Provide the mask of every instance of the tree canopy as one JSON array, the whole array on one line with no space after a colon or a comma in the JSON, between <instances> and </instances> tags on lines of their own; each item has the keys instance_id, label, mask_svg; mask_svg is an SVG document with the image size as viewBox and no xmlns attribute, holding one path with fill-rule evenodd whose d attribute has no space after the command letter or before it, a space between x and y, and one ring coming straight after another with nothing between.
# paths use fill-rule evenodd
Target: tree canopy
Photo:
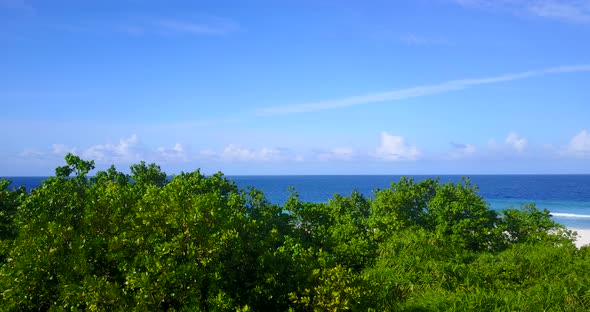
<instances>
[{"instance_id":1,"label":"tree canopy","mask_svg":"<svg viewBox=\"0 0 590 312\"><path fill-rule=\"evenodd\" d=\"M260 190L239 188L221 173L207 176L198 171L179 174L168 180L158 165L142 162L132 166L130 175L117 171L114 166L88 177L95 163L69 154L65 166L56 168L56 174L28 193L23 188L11 190L9 180L0 182L0 311L60 310L89 311L438 311L446 310L465 311L534 311L543 310L588 311L590 304L590 247L576 248L573 243L574 233L552 221L548 211L538 209L532 204L500 211L491 210L468 178L457 184L441 183L437 180L415 181L406 177L392 183L390 188L375 191L372 199L354 191L348 196L335 195L323 203L302 202L295 191L284 205L270 204Z\"/></svg>"}]
</instances>

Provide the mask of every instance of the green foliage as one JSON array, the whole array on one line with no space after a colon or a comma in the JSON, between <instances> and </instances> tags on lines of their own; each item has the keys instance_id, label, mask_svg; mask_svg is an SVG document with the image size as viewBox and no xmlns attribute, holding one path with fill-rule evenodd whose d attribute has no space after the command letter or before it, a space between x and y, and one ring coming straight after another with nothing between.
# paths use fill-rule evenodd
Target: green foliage
<instances>
[{"instance_id":1,"label":"green foliage","mask_svg":"<svg viewBox=\"0 0 590 312\"><path fill-rule=\"evenodd\" d=\"M13 242L16 237L18 228L15 223L17 208L26 196L26 192L24 188L12 191L9 189L10 181L1 178L0 183L0 265L5 262L6 256Z\"/></svg>"},{"instance_id":2,"label":"green foliage","mask_svg":"<svg viewBox=\"0 0 590 312\"><path fill-rule=\"evenodd\" d=\"M497 216L495 211L491 210L481 196L477 194L478 188L469 182L471 181L464 179L463 184L459 183L454 185L450 183L445 184L438 188L428 207L429 213L429 227L433 227L438 235L447 237L461 249L473 250L475 251L493 249L497 243L498 237L496 228Z\"/></svg>"},{"instance_id":3,"label":"green foliage","mask_svg":"<svg viewBox=\"0 0 590 312\"><path fill-rule=\"evenodd\" d=\"M387 239L395 232L404 228L417 225L426 226L429 221L428 210L429 204L439 188L438 180L427 180L416 183L413 179L402 177L397 183L392 182L390 189L374 190L375 198L373 202L370 221L370 227L374 230L375 239L380 242Z\"/></svg>"},{"instance_id":4,"label":"green foliage","mask_svg":"<svg viewBox=\"0 0 590 312\"><path fill-rule=\"evenodd\" d=\"M136 185L143 186L152 185L160 187L166 184L166 173L162 172L160 167L156 164L152 163L148 165L142 160L139 164L135 164L130 167L131 173L131 177Z\"/></svg>"},{"instance_id":5,"label":"green foliage","mask_svg":"<svg viewBox=\"0 0 590 312\"><path fill-rule=\"evenodd\" d=\"M304 246L324 250L334 257L334 261L358 272L374 259L375 244L370 238L371 232L368 222L370 214L370 202L361 195L357 190L348 197L337 195L327 203L301 203L294 197L284 206L294 219L294 226L298 237Z\"/></svg>"},{"instance_id":6,"label":"green foliage","mask_svg":"<svg viewBox=\"0 0 590 312\"><path fill-rule=\"evenodd\" d=\"M55 171L56 177L61 178L67 178L73 173L78 177L85 177L94 167L94 161L84 161L78 156L68 153L65 157L66 162L66 166L57 167Z\"/></svg>"},{"instance_id":7,"label":"green foliage","mask_svg":"<svg viewBox=\"0 0 590 312\"><path fill-rule=\"evenodd\" d=\"M117 183L123 185L129 183L129 176L117 171L114 165L111 165L107 171L100 171L96 172L95 176L90 179L91 183L96 184L111 182Z\"/></svg>"},{"instance_id":8,"label":"green foliage","mask_svg":"<svg viewBox=\"0 0 590 312\"><path fill-rule=\"evenodd\" d=\"M572 243L574 233L553 222L548 211L529 205L496 213L490 209L468 180L455 184L440 184L437 180L415 181L403 178L388 189L375 191L374 199L367 199L355 190L350 196L335 195L325 203L309 203L300 201L295 191L284 206L270 204L261 191L254 189L242 190L220 173L205 177L198 171L179 174L169 181L157 165L141 163L132 166L130 175L118 172L114 166L87 178L95 164L68 153L65 166L56 168L56 174L30 193L22 189L9 189L9 181L0 182L0 311L56 310L181 311L463 311L532 311L545 310L588 311L590 303L590 247L576 249Z\"/></svg>"},{"instance_id":9,"label":"green foliage","mask_svg":"<svg viewBox=\"0 0 590 312\"><path fill-rule=\"evenodd\" d=\"M507 241L511 243L524 243L547 242L552 244L559 243L570 244L575 236L575 233L566 229L562 226L557 224L550 218L551 216L548 210L542 210L537 209L535 204L523 204L520 209L507 209L502 212L500 223L500 228L505 231Z\"/></svg>"}]
</instances>

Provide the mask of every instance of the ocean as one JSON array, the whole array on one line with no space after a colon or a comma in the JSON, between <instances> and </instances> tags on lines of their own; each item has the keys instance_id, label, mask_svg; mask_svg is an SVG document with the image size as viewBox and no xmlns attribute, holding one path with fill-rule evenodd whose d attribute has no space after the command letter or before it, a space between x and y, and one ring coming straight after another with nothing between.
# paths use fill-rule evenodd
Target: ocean
<instances>
[{"instance_id":1,"label":"ocean","mask_svg":"<svg viewBox=\"0 0 590 312\"><path fill-rule=\"evenodd\" d=\"M468 176L473 183L479 186L479 193L489 204L492 209L499 210L511 207L518 207L524 203L535 203L539 209L547 208L551 213L555 221L570 227L580 229L590 229L590 175L473 175ZM294 186L302 201L325 202L335 194L348 195L355 189L367 197L372 197L372 190L388 188L392 181L398 181L401 176L389 175L311 175L307 176L227 176L241 188L254 187L263 191L267 199L272 203L283 204L289 196L289 188ZM13 182L11 187L25 186L29 190L40 185L42 180L47 177L4 177ZM459 182L463 176L453 175L446 175L436 176L420 175L411 177L418 180L438 177L441 182Z\"/></svg>"}]
</instances>

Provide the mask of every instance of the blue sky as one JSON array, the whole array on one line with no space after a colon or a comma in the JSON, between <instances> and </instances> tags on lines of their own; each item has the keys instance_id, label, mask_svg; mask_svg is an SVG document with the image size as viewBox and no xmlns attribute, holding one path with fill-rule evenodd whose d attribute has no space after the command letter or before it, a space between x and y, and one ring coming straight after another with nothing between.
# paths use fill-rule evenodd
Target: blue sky
<instances>
[{"instance_id":1,"label":"blue sky","mask_svg":"<svg viewBox=\"0 0 590 312\"><path fill-rule=\"evenodd\" d=\"M227 174L433 174L590 173L590 0L453 0L371 1L133 1L46 1L0 0L0 176L49 175L69 151L96 162L99 170L113 164L123 171L140 160L159 163L169 174L201 168L204 173L221 171Z\"/></svg>"}]
</instances>

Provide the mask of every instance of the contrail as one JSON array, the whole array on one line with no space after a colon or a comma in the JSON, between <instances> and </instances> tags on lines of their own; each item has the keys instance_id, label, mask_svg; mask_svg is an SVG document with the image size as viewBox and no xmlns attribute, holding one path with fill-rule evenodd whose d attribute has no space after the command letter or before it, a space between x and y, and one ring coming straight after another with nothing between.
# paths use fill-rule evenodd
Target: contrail
<instances>
[{"instance_id":1,"label":"contrail","mask_svg":"<svg viewBox=\"0 0 590 312\"><path fill-rule=\"evenodd\" d=\"M257 111L258 115L272 115L291 114L334 109L362 105L379 102L400 100L417 97L443 93L451 91L465 89L474 86L505 82L546 75L565 73L586 72L590 71L590 65L584 64L582 65L562 66L528 71L517 73L512 73L490 77L469 79L453 80L437 84L427 85L376 93L362 95L330 100L291 105L278 106L262 108Z\"/></svg>"}]
</instances>

